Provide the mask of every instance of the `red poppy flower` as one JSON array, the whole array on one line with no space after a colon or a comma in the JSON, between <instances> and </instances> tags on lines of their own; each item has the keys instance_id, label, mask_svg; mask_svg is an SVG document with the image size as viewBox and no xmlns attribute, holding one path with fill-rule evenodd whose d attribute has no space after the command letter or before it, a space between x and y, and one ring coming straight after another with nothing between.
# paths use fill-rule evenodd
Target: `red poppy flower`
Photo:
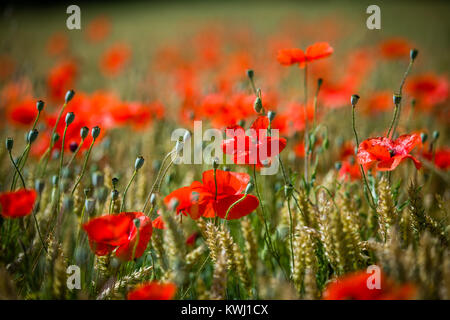
<instances>
[{"instance_id":1,"label":"red poppy flower","mask_svg":"<svg viewBox=\"0 0 450 320\"><path fill-rule=\"evenodd\" d=\"M186 240L186 245L187 245L191 246L195 244L196 239L198 238L199 234L198 232L193 232Z\"/></svg>"},{"instance_id":2,"label":"red poppy flower","mask_svg":"<svg viewBox=\"0 0 450 320\"><path fill-rule=\"evenodd\" d=\"M382 57L389 59L399 59L403 58L408 59L410 50L414 46L409 42L402 38L392 38L382 42L380 45L380 49Z\"/></svg>"},{"instance_id":3,"label":"red poppy flower","mask_svg":"<svg viewBox=\"0 0 450 320\"><path fill-rule=\"evenodd\" d=\"M142 284L132 291L128 293L127 299L130 300L171 300L174 296L176 292L176 288L175 284L171 283L166 283L150 282L148 283Z\"/></svg>"},{"instance_id":4,"label":"red poppy flower","mask_svg":"<svg viewBox=\"0 0 450 320\"><path fill-rule=\"evenodd\" d=\"M105 76L109 76L112 77L116 76L123 70L125 66L129 61L131 57L131 50L129 46L123 43L119 43L114 45L105 51L101 58L100 63L100 68L102 72Z\"/></svg>"},{"instance_id":5,"label":"red poppy flower","mask_svg":"<svg viewBox=\"0 0 450 320\"><path fill-rule=\"evenodd\" d=\"M67 50L68 46L68 39L66 35L62 32L56 32L56 33L52 35L49 39L47 43L47 51L50 56L57 56L62 54Z\"/></svg>"},{"instance_id":6,"label":"red poppy flower","mask_svg":"<svg viewBox=\"0 0 450 320\"><path fill-rule=\"evenodd\" d=\"M360 167L357 162L353 163L349 162L351 161L346 160L342 161L340 170L339 171L339 177L344 179L345 180L358 180L361 178L361 174Z\"/></svg>"},{"instance_id":7,"label":"red poppy flower","mask_svg":"<svg viewBox=\"0 0 450 320\"><path fill-rule=\"evenodd\" d=\"M47 83L49 91L50 97L54 100L62 101L65 96L66 92L74 87L74 83L78 72L77 66L74 61L70 60L66 60L59 63L51 69L47 78Z\"/></svg>"},{"instance_id":8,"label":"red poppy flower","mask_svg":"<svg viewBox=\"0 0 450 320\"><path fill-rule=\"evenodd\" d=\"M160 210L158 210L158 217L153 220L152 223L153 228L160 229L165 229L165 224L163 220L161 215L160 214Z\"/></svg>"},{"instance_id":9,"label":"red poppy flower","mask_svg":"<svg viewBox=\"0 0 450 320\"><path fill-rule=\"evenodd\" d=\"M424 152L423 151L422 156L432 162L434 158L434 163L437 167L441 169L446 170L450 168L450 148L448 147L444 147L446 148L437 149L434 151L434 155L433 156L433 152Z\"/></svg>"},{"instance_id":10,"label":"red poppy flower","mask_svg":"<svg viewBox=\"0 0 450 320\"><path fill-rule=\"evenodd\" d=\"M88 25L86 29L86 34L89 41L94 42L99 42L103 40L107 37L110 32L111 28L111 23L109 19L105 16L99 16L91 21Z\"/></svg>"},{"instance_id":11,"label":"red poppy flower","mask_svg":"<svg viewBox=\"0 0 450 320\"><path fill-rule=\"evenodd\" d=\"M244 197L242 193L250 180L249 174L228 171L216 170L216 179L214 179L214 170L209 170L204 172L202 182L195 181L188 187L183 187L174 191L164 198L164 202L169 206L174 198L178 201L177 213L189 214L192 219L197 219L201 216L209 218L213 218L217 216L224 219L228 210L232 204ZM227 220L238 219L249 214L257 208L259 204L258 199L252 195L247 195L244 199L233 207L228 214Z\"/></svg>"},{"instance_id":12,"label":"red poppy flower","mask_svg":"<svg viewBox=\"0 0 450 320\"><path fill-rule=\"evenodd\" d=\"M247 164L251 165L255 164L259 167L263 166L262 162L266 162L270 163L270 158L282 152L286 145L286 139L267 136L267 130L269 123L267 116L259 116L250 127L251 131L250 137L246 135L243 128L239 126L230 127L226 130L226 134L232 138L222 141L222 148L224 153L232 155L234 163L239 164Z\"/></svg>"},{"instance_id":13,"label":"red poppy flower","mask_svg":"<svg viewBox=\"0 0 450 320\"><path fill-rule=\"evenodd\" d=\"M31 190L21 189L17 191L0 193L0 199L1 215L5 218L16 218L23 217L28 215L32 212L37 195L36 190Z\"/></svg>"},{"instance_id":14,"label":"red poppy flower","mask_svg":"<svg viewBox=\"0 0 450 320\"><path fill-rule=\"evenodd\" d=\"M449 83L446 76L440 76L430 73L416 76L409 79L405 87L405 91L415 98L417 102L417 107L423 110L428 110L432 109L435 105L441 104L448 100L449 92Z\"/></svg>"},{"instance_id":15,"label":"red poppy flower","mask_svg":"<svg viewBox=\"0 0 450 320\"><path fill-rule=\"evenodd\" d=\"M414 163L417 169L421 169L421 162L411 155L409 153L414 147L421 144L421 140L420 135L416 134L408 135L407 134L399 137L395 140L383 137L367 139L361 143L358 149L357 158L359 164L363 165L365 169L370 168L373 164L377 164L376 169L382 171L390 171L395 169L401 162L407 158L410 158Z\"/></svg>"},{"instance_id":16,"label":"red poppy flower","mask_svg":"<svg viewBox=\"0 0 450 320\"><path fill-rule=\"evenodd\" d=\"M150 219L141 212L123 212L116 215L107 215L91 219L91 220L82 226L89 238L89 242L92 249L96 255L101 256L106 255L115 250L116 256L122 260L128 261L133 258L139 258L143 254L152 235L152 224ZM135 223L135 219L139 219L139 233ZM133 250L135 251L133 257Z\"/></svg>"},{"instance_id":17,"label":"red poppy flower","mask_svg":"<svg viewBox=\"0 0 450 320\"><path fill-rule=\"evenodd\" d=\"M345 275L330 283L326 288L323 294L323 299L326 300L405 300L413 298L415 294L415 290L414 286L407 284L400 286L396 285L381 272L379 289L375 288L369 289L368 283L367 283L372 274L368 273L365 271L359 271Z\"/></svg>"},{"instance_id":18,"label":"red poppy flower","mask_svg":"<svg viewBox=\"0 0 450 320\"><path fill-rule=\"evenodd\" d=\"M307 47L306 52L300 49L283 49L278 52L277 59L281 65L289 66L298 63L300 68L304 67L306 63L314 61L319 59L324 58L332 54L334 50L327 42L319 42L314 44Z\"/></svg>"},{"instance_id":19,"label":"red poppy flower","mask_svg":"<svg viewBox=\"0 0 450 320\"><path fill-rule=\"evenodd\" d=\"M38 112L36 108L36 99L29 98L17 102L12 105L8 108L8 119L11 123L20 125L24 126L28 126L32 124L35 119Z\"/></svg>"}]
</instances>

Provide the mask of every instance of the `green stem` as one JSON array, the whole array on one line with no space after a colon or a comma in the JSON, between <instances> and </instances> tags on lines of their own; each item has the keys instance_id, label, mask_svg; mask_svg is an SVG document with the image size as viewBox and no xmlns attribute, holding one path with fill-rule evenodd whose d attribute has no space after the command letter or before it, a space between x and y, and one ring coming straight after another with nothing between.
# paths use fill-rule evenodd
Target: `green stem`
<instances>
[{"instance_id":1,"label":"green stem","mask_svg":"<svg viewBox=\"0 0 450 320\"><path fill-rule=\"evenodd\" d=\"M85 139L81 139L81 141L79 145L73 154L67 165L66 164L65 168L69 168L71 164L75 158L81 148L84 143Z\"/></svg>"},{"instance_id":2,"label":"green stem","mask_svg":"<svg viewBox=\"0 0 450 320\"><path fill-rule=\"evenodd\" d=\"M15 169L15 171L19 176L23 185L23 188L26 189L25 182L23 177L13 158L10 150L8 150L9 156L12 163ZM14 189L14 187L12 184L11 186L11 191L15 190Z\"/></svg>"},{"instance_id":3,"label":"green stem","mask_svg":"<svg viewBox=\"0 0 450 320\"><path fill-rule=\"evenodd\" d=\"M123 196L122 202L120 210L120 212L122 212L124 211L125 207L126 196L129 188L132 182L136 176L137 172L137 170L134 170L133 174L125 189Z\"/></svg>"},{"instance_id":4,"label":"green stem","mask_svg":"<svg viewBox=\"0 0 450 320\"><path fill-rule=\"evenodd\" d=\"M76 182L72 190L71 194L73 195L77 187L81 180L84 175L89 157L93 146L95 142L95 140L94 138L89 148L83 165L82 170L79 176L78 177Z\"/></svg>"},{"instance_id":5,"label":"green stem","mask_svg":"<svg viewBox=\"0 0 450 320\"><path fill-rule=\"evenodd\" d=\"M305 119L304 138L305 150L304 171L304 178L307 185L308 182L308 159L307 154L309 146L309 139L308 126L307 105L307 64L305 64L304 77L304 109Z\"/></svg>"}]
</instances>

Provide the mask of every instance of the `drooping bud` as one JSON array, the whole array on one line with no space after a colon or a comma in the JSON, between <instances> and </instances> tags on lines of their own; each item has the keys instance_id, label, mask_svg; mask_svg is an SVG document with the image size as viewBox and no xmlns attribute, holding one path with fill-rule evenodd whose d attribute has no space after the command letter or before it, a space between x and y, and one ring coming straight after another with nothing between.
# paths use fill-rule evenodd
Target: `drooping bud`
<instances>
[{"instance_id":1,"label":"drooping bud","mask_svg":"<svg viewBox=\"0 0 450 320\"><path fill-rule=\"evenodd\" d=\"M415 60L418 54L418 50L416 49L411 49L410 52L410 58L413 62Z\"/></svg>"},{"instance_id":2,"label":"drooping bud","mask_svg":"<svg viewBox=\"0 0 450 320\"><path fill-rule=\"evenodd\" d=\"M394 94L393 97L393 101L395 105L397 105L401 103L402 96L398 94Z\"/></svg>"},{"instance_id":3,"label":"drooping bud","mask_svg":"<svg viewBox=\"0 0 450 320\"><path fill-rule=\"evenodd\" d=\"M249 69L245 72L247 72L247 75L249 79L253 79L254 75L254 71L251 69Z\"/></svg>"},{"instance_id":4,"label":"drooping bud","mask_svg":"<svg viewBox=\"0 0 450 320\"><path fill-rule=\"evenodd\" d=\"M69 144L69 148L72 153L73 153L77 150L78 146L78 143L74 141L73 141Z\"/></svg>"},{"instance_id":5,"label":"drooping bud","mask_svg":"<svg viewBox=\"0 0 450 320\"><path fill-rule=\"evenodd\" d=\"M271 123L274 119L276 115L276 112L272 111L269 111L267 115L268 118Z\"/></svg>"},{"instance_id":6,"label":"drooping bud","mask_svg":"<svg viewBox=\"0 0 450 320\"><path fill-rule=\"evenodd\" d=\"M80 131L80 135L82 140L83 140L88 136L89 132L89 128L85 126L81 128Z\"/></svg>"},{"instance_id":7,"label":"drooping bud","mask_svg":"<svg viewBox=\"0 0 450 320\"><path fill-rule=\"evenodd\" d=\"M33 143L36 139L39 133L37 129L32 129L34 130L30 130L28 134L27 139L28 143Z\"/></svg>"},{"instance_id":8,"label":"drooping bud","mask_svg":"<svg viewBox=\"0 0 450 320\"><path fill-rule=\"evenodd\" d=\"M67 103L74 97L75 93L75 91L74 90L70 90L68 91L67 92L65 98L65 103Z\"/></svg>"},{"instance_id":9,"label":"drooping bud","mask_svg":"<svg viewBox=\"0 0 450 320\"><path fill-rule=\"evenodd\" d=\"M7 138L6 139L6 148L9 152L10 151L13 149L14 142L13 138L9 137Z\"/></svg>"},{"instance_id":10,"label":"drooping bud","mask_svg":"<svg viewBox=\"0 0 450 320\"><path fill-rule=\"evenodd\" d=\"M420 135L422 143L425 143L426 142L428 138L428 134L423 132L420 134Z\"/></svg>"},{"instance_id":11,"label":"drooping bud","mask_svg":"<svg viewBox=\"0 0 450 320\"><path fill-rule=\"evenodd\" d=\"M247 185L245 190L245 194L247 194L251 193L254 187L253 183L250 181Z\"/></svg>"},{"instance_id":12,"label":"drooping bud","mask_svg":"<svg viewBox=\"0 0 450 320\"><path fill-rule=\"evenodd\" d=\"M144 162L144 158L141 156L137 157L137 158L135 162L135 169L136 171L140 169L143 166Z\"/></svg>"},{"instance_id":13,"label":"drooping bud","mask_svg":"<svg viewBox=\"0 0 450 320\"><path fill-rule=\"evenodd\" d=\"M40 112L43 110L44 106L44 102L41 100L39 100L38 102L37 100L36 107L39 113Z\"/></svg>"},{"instance_id":14,"label":"drooping bud","mask_svg":"<svg viewBox=\"0 0 450 320\"><path fill-rule=\"evenodd\" d=\"M358 102L360 98L359 95L355 94L354 93L351 97L351 104L352 106L356 106L356 105Z\"/></svg>"},{"instance_id":15,"label":"drooping bud","mask_svg":"<svg viewBox=\"0 0 450 320\"><path fill-rule=\"evenodd\" d=\"M100 134L100 128L98 126L94 126L96 127L92 128L91 133L94 140L97 139Z\"/></svg>"},{"instance_id":16,"label":"drooping bud","mask_svg":"<svg viewBox=\"0 0 450 320\"><path fill-rule=\"evenodd\" d=\"M258 113L260 113L262 109L263 105L262 107L262 102L260 97L256 97L256 98L254 102L254 110Z\"/></svg>"}]
</instances>

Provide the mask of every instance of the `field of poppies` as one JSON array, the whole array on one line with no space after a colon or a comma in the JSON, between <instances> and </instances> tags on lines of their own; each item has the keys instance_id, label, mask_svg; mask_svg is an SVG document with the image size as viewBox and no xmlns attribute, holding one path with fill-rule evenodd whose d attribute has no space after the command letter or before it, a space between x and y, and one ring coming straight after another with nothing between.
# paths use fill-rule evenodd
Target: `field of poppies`
<instances>
[{"instance_id":1,"label":"field of poppies","mask_svg":"<svg viewBox=\"0 0 450 320\"><path fill-rule=\"evenodd\" d=\"M358 2L288 3L250 1L243 4L231 3L119 3L112 5L81 4L81 29L68 30L66 7L57 4L51 7L3 7L0 25L0 130L3 141L0 148L0 299L178 299L182 300L229 299L450 299L450 198L449 77L449 4L438 2L427 5L416 2L381 5L381 30L368 30L366 7Z\"/></svg>"}]
</instances>

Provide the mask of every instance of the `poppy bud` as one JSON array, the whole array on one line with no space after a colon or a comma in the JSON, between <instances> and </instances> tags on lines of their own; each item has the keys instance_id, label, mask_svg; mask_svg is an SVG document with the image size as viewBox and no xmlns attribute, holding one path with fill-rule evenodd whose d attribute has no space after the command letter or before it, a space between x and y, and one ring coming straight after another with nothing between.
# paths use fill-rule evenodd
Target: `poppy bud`
<instances>
[{"instance_id":1,"label":"poppy bud","mask_svg":"<svg viewBox=\"0 0 450 320\"><path fill-rule=\"evenodd\" d=\"M89 128L85 126L80 129L80 134L82 140L83 138L83 140L88 136L89 132Z\"/></svg>"},{"instance_id":2,"label":"poppy bud","mask_svg":"<svg viewBox=\"0 0 450 320\"><path fill-rule=\"evenodd\" d=\"M74 141L69 144L69 148L72 153L76 151L78 147L78 143Z\"/></svg>"},{"instance_id":3,"label":"poppy bud","mask_svg":"<svg viewBox=\"0 0 450 320\"><path fill-rule=\"evenodd\" d=\"M253 79L254 75L254 71L252 69L248 69L247 71L247 75L249 79Z\"/></svg>"},{"instance_id":4,"label":"poppy bud","mask_svg":"<svg viewBox=\"0 0 450 320\"><path fill-rule=\"evenodd\" d=\"M85 209L87 214L90 215L93 211L95 207L95 199L89 198L91 199L86 199L85 202Z\"/></svg>"},{"instance_id":5,"label":"poppy bud","mask_svg":"<svg viewBox=\"0 0 450 320\"><path fill-rule=\"evenodd\" d=\"M114 189L115 189L117 184L119 181L120 180L116 177L113 177L112 180L112 184Z\"/></svg>"},{"instance_id":6,"label":"poppy bud","mask_svg":"<svg viewBox=\"0 0 450 320\"><path fill-rule=\"evenodd\" d=\"M102 173L98 172L94 172L92 175L92 180L93 184L95 187L99 187L103 186L104 182L104 175Z\"/></svg>"},{"instance_id":7,"label":"poppy bud","mask_svg":"<svg viewBox=\"0 0 450 320\"><path fill-rule=\"evenodd\" d=\"M411 49L410 52L410 58L413 62L415 60L418 54L418 50L416 49Z\"/></svg>"},{"instance_id":8,"label":"poppy bud","mask_svg":"<svg viewBox=\"0 0 450 320\"><path fill-rule=\"evenodd\" d=\"M276 115L276 112L272 111L269 111L267 115L268 118L271 123L274 119Z\"/></svg>"},{"instance_id":9,"label":"poppy bud","mask_svg":"<svg viewBox=\"0 0 450 320\"><path fill-rule=\"evenodd\" d=\"M177 207L179 203L178 199L176 198L172 198L172 199L169 204L169 208L172 210L175 210Z\"/></svg>"},{"instance_id":10,"label":"poppy bud","mask_svg":"<svg viewBox=\"0 0 450 320\"><path fill-rule=\"evenodd\" d=\"M245 120L242 119L238 121L238 126L242 127L242 129L245 125Z\"/></svg>"},{"instance_id":11,"label":"poppy bud","mask_svg":"<svg viewBox=\"0 0 450 320\"><path fill-rule=\"evenodd\" d=\"M338 172L342 167L342 163L340 162L336 162L335 164L335 168Z\"/></svg>"},{"instance_id":12,"label":"poppy bud","mask_svg":"<svg viewBox=\"0 0 450 320\"><path fill-rule=\"evenodd\" d=\"M139 218L135 218L133 221L134 224L137 229L139 229L141 222Z\"/></svg>"},{"instance_id":13,"label":"poppy bud","mask_svg":"<svg viewBox=\"0 0 450 320\"><path fill-rule=\"evenodd\" d=\"M398 105L399 104L400 104L402 96L398 94L394 94L393 96L393 100L394 104Z\"/></svg>"},{"instance_id":14,"label":"poppy bud","mask_svg":"<svg viewBox=\"0 0 450 320\"><path fill-rule=\"evenodd\" d=\"M144 162L144 158L141 156L140 156L136 159L135 164L135 169L136 171L140 169L143 166Z\"/></svg>"},{"instance_id":15,"label":"poppy bud","mask_svg":"<svg viewBox=\"0 0 450 320\"><path fill-rule=\"evenodd\" d=\"M150 202L152 206L154 206L156 202L156 194L152 193L150 198Z\"/></svg>"},{"instance_id":16,"label":"poppy bud","mask_svg":"<svg viewBox=\"0 0 450 320\"><path fill-rule=\"evenodd\" d=\"M260 97L257 97L254 102L254 110L258 113L260 113L262 109L262 102Z\"/></svg>"},{"instance_id":17,"label":"poppy bud","mask_svg":"<svg viewBox=\"0 0 450 320\"><path fill-rule=\"evenodd\" d=\"M52 178L52 185L55 186L59 183L58 182L59 179L57 175L53 175Z\"/></svg>"},{"instance_id":18,"label":"poppy bud","mask_svg":"<svg viewBox=\"0 0 450 320\"><path fill-rule=\"evenodd\" d=\"M411 99L411 107L414 108L416 104L416 99L412 98L414 99Z\"/></svg>"},{"instance_id":19,"label":"poppy bud","mask_svg":"<svg viewBox=\"0 0 450 320\"><path fill-rule=\"evenodd\" d=\"M43 180L41 179L37 179L35 182L35 188L38 193L41 194L44 188L45 184Z\"/></svg>"},{"instance_id":20,"label":"poppy bud","mask_svg":"<svg viewBox=\"0 0 450 320\"><path fill-rule=\"evenodd\" d=\"M65 98L65 103L67 103L74 97L75 93L75 91L74 90L70 90L68 91L67 92Z\"/></svg>"},{"instance_id":21,"label":"poppy bud","mask_svg":"<svg viewBox=\"0 0 450 320\"><path fill-rule=\"evenodd\" d=\"M94 140L99 136L100 132L100 128L98 126L94 126L96 127L92 128L91 133Z\"/></svg>"},{"instance_id":22,"label":"poppy bud","mask_svg":"<svg viewBox=\"0 0 450 320\"><path fill-rule=\"evenodd\" d=\"M436 141L439 137L440 134L439 131L435 130L436 131L433 131L432 135L433 141Z\"/></svg>"},{"instance_id":23,"label":"poppy bud","mask_svg":"<svg viewBox=\"0 0 450 320\"><path fill-rule=\"evenodd\" d=\"M422 143L425 143L427 141L428 137L427 133L422 132L420 135Z\"/></svg>"},{"instance_id":24,"label":"poppy bud","mask_svg":"<svg viewBox=\"0 0 450 320\"><path fill-rule=\"evenodd\" d=\"M359 95L355 94L351 96L351 104L352 106L356 106L356 105L358 102L360 98Z\"/></svg>"},{"instance_id":25,"label":"poppy bud","mask_svg":"<svg viewBox=\"0 0 450 320\"><path fill-rule=\"evenodd\" d=\"M245 194L247 194L251 193L254 187L254 186L252 182L249 182L246 187L245 192Z\"/></svg>"},{"instance_id":26,"label":"poppy bud","mask_svg":"<svg viewBox=\"0 0 450 320\"><path fill-rule=\"evenodd\" d=\"M9 137L6 140L6 149L9 151L11 151L13 147L14 142L13 138Z\"/></svg>"},{"instance_id":27,"label":"poppy bud","mask_svg":"<svg viewBox=\"0 0 450 320\"><path fill-rule=\"evenodd\" d=\"M39 100L38 102L37 100L36 107L39 113L40 112L43 110L44 106L44 102L41 100Z\"/></svg>"},{"instance_id":28,"label":"poppy bud","mask_svg":"<svg viewBox=\"0 0 450 320\"><path fill-rule=\"evenodd\" d=\"M119 196L119 192L116 190L112 190L111 194L111 198L113 201L117 200Z\"/></svg>"},{"instance_id":29,"label":"poppy bud","mask_svg":"<svg viewBox=\"0 0 450 320\"><path fill-rule=\"evenodd\" d=\"M55 132L52 137L52 142L55 143L60 139L60 135L59 134Z\"/></svg>"},{"instance_id":30,"label":"poppy bud","mask_svg":"<svg viewBox=\"0 0 450 320\"><path fill-rule=\"evenodd\" d=\"M213 162L213 167L214 169L218 169L219 167L219 161L218 157L214 157Z\"/></svg>"},{"instance_id":31,"label":"poppy bud","mask_svg":"<svg viewBox=\"0 0 450 320\"><path fill-rule=\"evenodd\" d=\"M27 137L27 140L30 144L34 142L36 139L39 133L37 129L32 129L34 130L30 130Z\"/></svg>"},{"instance_id":32,"label":"poppy bud","mask_svg":"<svg viewBox=\"0 0 450 320\"><path fill-rule=\"evenodd\" d=\"M318 78L318 83L317 81L318 87L319 89L323 83L323 79L322 78Z\"/></svg>"}]
</instances>

